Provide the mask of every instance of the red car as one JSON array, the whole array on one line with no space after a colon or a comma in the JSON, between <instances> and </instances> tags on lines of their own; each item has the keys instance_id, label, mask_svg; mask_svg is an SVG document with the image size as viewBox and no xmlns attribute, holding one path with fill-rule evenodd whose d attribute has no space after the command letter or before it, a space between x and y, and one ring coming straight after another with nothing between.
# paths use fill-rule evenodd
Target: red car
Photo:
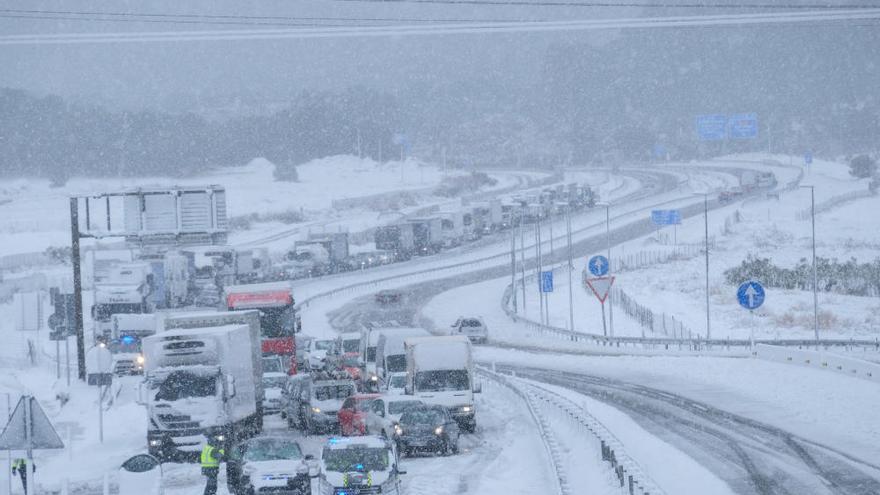
<instances>
[{"instance_id":1,"label":"red car","mask_svg":"<svg viewBox=\"0 0 880 495\"><path fill-rule=\"evenodd\" d=\"M381 394L357 394L346 399L337 414L342 436L351 436L364 435L367 433L365 423L367 411L374 399L381 397Z\"/></svg>"},{"instance_id":2,"label":"red car","mask_svg":"<svg viewBox=\"0 0 880 495\"><path fill-rule=\"evenodd\" d=\"M347 353L342 356L339 364L340 368L348 374L355 382L360 381L361 377L361 367L360 369L361 362L359 353Z\"/></svg>"}]
</instances>

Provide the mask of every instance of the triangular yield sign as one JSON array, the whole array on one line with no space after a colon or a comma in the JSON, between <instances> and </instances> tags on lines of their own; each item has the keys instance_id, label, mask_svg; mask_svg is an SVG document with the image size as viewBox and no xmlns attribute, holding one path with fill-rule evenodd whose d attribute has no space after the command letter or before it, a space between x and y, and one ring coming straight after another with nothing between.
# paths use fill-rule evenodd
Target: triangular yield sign
<instances>
[{"instance_id":1,"label":"triangular yield sign","mask_svg":"<svg viewBox=\"0 0 880 495\"><path fill-rule=\"evenodd\" d=\"M9 421L0 436L0 450L60 449L65 447L63 443L43 410L32 396L23 396L18 403ZM29 435L27 430L29 425L31 431Z\"/></svg>"},{"instance_id":2,"label":"triangular yield sign","mask_svg":"<svg viewBox=\"0 0 880 495\"><path fill-rule=\"evenodd\" d=\"M600 302L604 304L615 278L614 276L607 277L587 278L585 281L588 286Z\"/></svg>"}]
</instances>

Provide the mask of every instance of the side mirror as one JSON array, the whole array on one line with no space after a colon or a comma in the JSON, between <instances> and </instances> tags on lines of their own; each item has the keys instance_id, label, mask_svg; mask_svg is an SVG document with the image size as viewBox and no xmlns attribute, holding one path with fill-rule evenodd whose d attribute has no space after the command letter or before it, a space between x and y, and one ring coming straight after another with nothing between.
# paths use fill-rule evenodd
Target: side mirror
<instances>
[{"instance_id":1,"label":"side mirror","mask_svg":"<svg viewBox=\"0 0 880 495\"><path fill-rule=\"evenodd\" d=\"M482 389L481 382L476 382L475 384L474 382L473 393L481 393Z\"/></svg>"},{"instance_id":2,"label":"side mirror","mask_svg":"<svg viewBox=\"0 0 880 495\"><path fill-rule=\"evenodd\" d=\"M313 454L308 454L303 458L307 461L311 461L315 459Z\"/></svg>"},{"instance_id":3,"label":"side mirror","mask_svg":"<svg viewBox=\"0 0 880 495\"><path fill-rule=\"evenodd\" d=\"M235 380L234 376L230 375L226 375L226 380L227 398L231 398L236 396Z\"/></svg>"}]
</instances>

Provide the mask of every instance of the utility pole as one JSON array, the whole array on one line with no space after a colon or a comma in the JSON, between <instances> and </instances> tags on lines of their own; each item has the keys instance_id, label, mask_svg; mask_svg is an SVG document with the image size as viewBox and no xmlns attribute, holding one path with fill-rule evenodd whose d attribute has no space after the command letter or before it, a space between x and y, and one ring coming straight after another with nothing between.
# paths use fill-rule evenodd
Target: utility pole
<instances>
[{"instance_id":1,"label":"utility pole","mask_svg":"<svg viewBox=\"0 0 880 495\"><path fill-rule=\"evenodd\" d=\"M611 257L611 248L610 225L610 203L606 203L606 255L609 265L609 273L613 265ZM608 310L609 318L608 324L610 336L614 336L613 311L613 302L612 291L609 289L607 298L609 311Z\"/></svg>"},{"instance_id":2,"label":"utility pole","mask_svg":"<svg viewBox=\"0 0 880 495\"><path fill-rule=\"evenodd\" d=\"M541 239L540 222L535 222L535 233L536 269L536 282L539 298L539 303L541 322L543 324L545 319L543 299L543 294L541 284L542 258L541 253Z\"/></svg>"},{"instance_id":3,"label":"utility pole","mask_svg":"<svg viewBox=\"0 0 880 495\"><path fill-rule=\"evenodd\" d=\"M511 229L511 297L512 297L514 313L518 313L517 302L516 279L516 233L514 229Z\"/></svg>"},{"instance_id":4,"label":"utility pole","mask_svg":"<svg viewBox=\"0 0 880 495\"><path fill-rule=\"evenodd\" d=\"M527 307L525 275L525 253L524 232L522 211L520 211L519 227L520 239L520 260L522 291L522 298L523 314L527 316ZM511 214L511 222L513 222L513 211Z\"/></svg>"},{"instance_id":5,"label":"utility pole","mask_svg":"<svg viewBox=\"0 0 880 495\"><path fill-rule=\"evenodd\" d=\"M816 250L815 210L815 197L814 192L815 186L809 185L811 186L799 186L803 188L809 188L811 192L811 217L812 239L812 258L813 284L814 316L814 328L815 340L819 340L818 302L818 280L817 273Z\"/></svg>"},{"instance_id":6,"label":"utility pole","mask_svg":"<svg viewBox=\"0 0 880 495\"><path fill-rule=\"evenodd\" d=\"M574 324L573 297L573 284L572 280L574 267L573 266L572 241L571 234L571 212L567 210L566 219L567 242L568 254L568 281L569 303L569 330L575 331Z\"/></svg>"},{"instance_id":7,"label":"utility pole","mask_svg":"<svg viewBox=\"0 0 880 495\"><path fill-rule=\"evenodd\" d=\"M706 289L705 293L706 303L706 336L707 340L711 340L710 311L710 297L709 274L709 259L708 216L708 192L704 196L704 219L705 235L704 239L705 255L705 269Z\"/></svg>"},{"instance_id":8,"label":"utility pole","mask_svg":"<svg viewBox=\"0 0 880 495\"><path fill-rule=\"evenodd\" d=\"M80 238L78 204L78 198L74 197L70 199L71 243L71 256L73 275L74 295L75 331L77 343L78 377L82 380L86 380L85 357L84 332L82 298L82 288L80 254Z\"/></svg>"}]
</instances>

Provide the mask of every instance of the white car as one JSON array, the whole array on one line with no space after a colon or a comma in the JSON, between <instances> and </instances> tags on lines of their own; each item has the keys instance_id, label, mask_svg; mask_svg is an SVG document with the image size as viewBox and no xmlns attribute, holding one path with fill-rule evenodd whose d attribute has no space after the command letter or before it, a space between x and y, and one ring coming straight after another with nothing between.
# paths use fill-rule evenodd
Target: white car
<instances>
[{"instance_id":1,"label":"white car","mask_svg":"<svg viewBox=\"0 0 880 495\"><path fill-rule=\"evenodd\" d=\"M398 469L396 448L392 442L377 436L359 436L361 437L331 437L323 447L319 463L319 493L324 494L357 493L375 493L401 495L399 475L406 473Z\"/></svg>"},{"instance_id":2,"label":"white car","mask_svg":"<svg viewBox=\"0 0 880 495\"><path fill-rule=\"evenodd\" d=\"M386 395L371 401L364 420L366 431L389 439L394 437L395 427L398 423L401 416L407 409L426 406L423 402L412 398L409 396L390 396Z\"/></svg>"},{"instance_id":3,"label":"white car","mask_svg":"<svg viewBox=\"0 0 880 495\"><path fill-rule=\"evenodd\" d=\"M271 414L280 413L284 407L286 401L284 389L290 377L286 373L278 372L269 372L263 373L262 382L265 396L263 414Z\"/></svg>"},{"instance_id":4,"label":"white car","mask_svg":"<svg viewBox=\"0 0 880 495\"><path fill-rule=\"evenodd\" d=\"M404 393L406 381L406 372L398 372L394 373L390 373L387 377L385 384L385 393L388 395L403 395Z\"/></svg>"},{"instance_id":5,"label":"white car","mask_svg":"<svg viewBox=\"0 0 880 495\"><path fill-rule=\"evenodd\" d=\"M488 337L488 328L480 317L461 317L451 326L452 328L450 335L461 335L467 337L473 344L486 344Z\"/></svg>"},{"instance_id":6,"label":"white car","mask_svg":"<svg viewBox=\"0 0 880 495\"><path fill-rule=\"evenodd\" d=\"M314 339L307 342L306 351L306 360L311 370L323 370L328 363L328 357L336 354L338 342L336 339Z\"/></svg>"}]
</instances>

